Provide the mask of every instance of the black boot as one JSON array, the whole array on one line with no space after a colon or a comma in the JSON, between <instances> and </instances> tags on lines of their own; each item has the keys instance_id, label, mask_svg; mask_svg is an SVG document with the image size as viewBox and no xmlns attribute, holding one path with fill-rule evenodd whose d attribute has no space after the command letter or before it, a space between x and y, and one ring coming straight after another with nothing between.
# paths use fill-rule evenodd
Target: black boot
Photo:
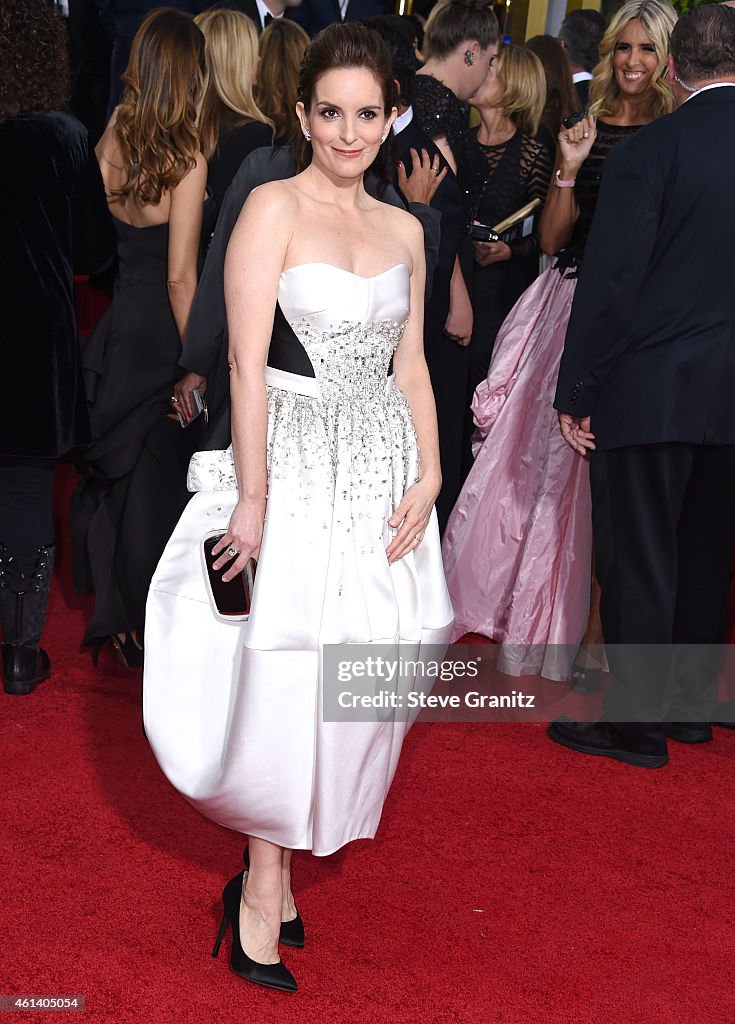
<instances>
[{"instance_id":1,"label":"black boot","mask_svg":"<svg viewBox=\"0 0 735 1024\"><path fill-rule=\"evenodd\" d=\"M30 555L16 555L0 543L0 623L2 627L2 657L4 689L7 694L20 695L32 693L38 683L50 676L50 662L47 653L38 646L46 614L55 549L54 545L43 546Z\"/></svg>"}]
</instances>

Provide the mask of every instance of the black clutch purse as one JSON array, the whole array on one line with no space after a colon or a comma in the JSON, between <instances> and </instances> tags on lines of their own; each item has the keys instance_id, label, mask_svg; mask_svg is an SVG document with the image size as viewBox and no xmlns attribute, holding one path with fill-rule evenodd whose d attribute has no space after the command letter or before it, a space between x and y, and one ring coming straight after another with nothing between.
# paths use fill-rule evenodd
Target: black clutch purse
<instances>
[{"instance_id":1,"label":"black clutch purse","mask_svg":"<svg viewBox=\"0 0 735 1024\"><path fill-rule=\"evenodd\" d=\"M249 559L243 571L230 581L226 582L221 578L234 558L230 558L227 565L215 570L212 565L221 556L222 552L214 556L211 551L226 533L223 531L216 531L205 536L202 542L202 550L207 586L211 603L217 615L230 621L246 621L251 613L253 591L257 564L254 558Z\"/></svg>"}]
</instances>

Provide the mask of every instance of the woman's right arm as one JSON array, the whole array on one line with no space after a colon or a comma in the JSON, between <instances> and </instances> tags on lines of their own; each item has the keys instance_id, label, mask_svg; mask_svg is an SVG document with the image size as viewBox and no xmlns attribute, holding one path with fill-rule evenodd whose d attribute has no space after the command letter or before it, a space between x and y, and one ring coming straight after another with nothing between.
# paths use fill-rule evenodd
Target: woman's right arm
<instances>
[{"instance_id":1,"label":"woman's right arm","mask_svg":"<svg viewBox=\"0 0 735 1024\"><path fill-rule=\"evenodd\" d=\"M564 129L558 136L558 149L554 170L539 225L539 241L542 249L547 255L554 256L570 242L579 211L573 187L559 187L556 183L557 175L562 180L574 180L589 154L596 137L595 118L587 116L570 129Z\"/></svg>"},{"instance_id":2,"label":"woman's right arm","mask_svg":"<svg viewBox=\"0 0 735 1024\"><path fill-rule=\"evenodd\" d=\"M458 257L456 257L450 284L450 309L444 328L445 335L463 347L469 346L473 328L473 314L472 305ZM433 140L456 177L458 171L456 160L448 140L445 136L439 136Z\"/></svg>"},{"instance_id":3,"label":"woman's right arm","mask_svg":"<svg viewBox=\"0 0 735 1024\"><path fill-rule=\"evenodd\" d=\"M232 546L239 554L223 577L226 582L242 571L250 557L258 557L262 536L267 494L267 401L265 369L272 332L280 274L283 268L294 219L293 201L280 182L274 182L255 189L244 205L230 240L225 260L224 281L228 325L233 459L238 483L239 499L231 517L228 530L212 552L217 556ZM220 569L230 558L226 554L213 564Z\"/></svg>"}]
</instances>

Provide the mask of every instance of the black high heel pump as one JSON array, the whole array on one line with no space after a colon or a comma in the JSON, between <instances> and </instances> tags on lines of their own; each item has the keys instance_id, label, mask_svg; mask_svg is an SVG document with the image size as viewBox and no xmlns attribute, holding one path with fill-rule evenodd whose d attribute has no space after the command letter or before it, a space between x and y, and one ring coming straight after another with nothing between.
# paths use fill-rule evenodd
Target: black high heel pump
<instances>
[{"instance_id":1,"label":"black high heel pump","mask_svg":"<svg viewBox=\"0 0 735 1024\"><path fill-rule=\"evenodd\" d=\"M297 991L298 987L296 980L282 961L272 964L262 964L251 959L243 950L240 939L239 920L242 880L242 873L228 882L223 891L222 897L224 914L215 942L212 955L215 959L218 955L221 944L229 925L232 931L232 943L230 961L231 968L239 976L245 979L264 986L290 992Z\"/></svg>"},{"instance_id":2,"label":"black high heel pump","mask_svg":"<svg viewBox=\"0 0 735 1024\"><path fill-rule=\"evenodd\" d=\"M296 917L289 921L282 921L280 929L279 940L282 943L291 947L300 949L304 948L305 942L305 931L302 919L297 909ZM243 855L243 860L246 870L237 877L242 880L246 872L249 871L249 850L246 845Z\"/></svg>"}]
</instances>

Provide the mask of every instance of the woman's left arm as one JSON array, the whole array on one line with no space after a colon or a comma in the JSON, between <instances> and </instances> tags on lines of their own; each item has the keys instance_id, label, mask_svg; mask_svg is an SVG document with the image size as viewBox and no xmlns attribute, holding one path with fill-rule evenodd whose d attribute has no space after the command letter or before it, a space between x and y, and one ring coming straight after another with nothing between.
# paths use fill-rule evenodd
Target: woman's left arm
<instances>
[{"instance_id":1,"label":"woman's left arm","mask_svg":"<svg viewBox=\"0 0 735 1024\"><path fill-rule=\"evenodd\" d=\"M398 531L386 550L389 563L393 563L418 546L422 539L441 486L441 477L436 412L434 398L424 354L423 322L425 269L422 233L420 227L415 221L407 222L409 232L412 257L412 269L410 283L410 315L394 357L395 382L405 396L409 406L417 436L420 459L418 481L409 487L387 523Z\"/></svg>"}]
</instances>

